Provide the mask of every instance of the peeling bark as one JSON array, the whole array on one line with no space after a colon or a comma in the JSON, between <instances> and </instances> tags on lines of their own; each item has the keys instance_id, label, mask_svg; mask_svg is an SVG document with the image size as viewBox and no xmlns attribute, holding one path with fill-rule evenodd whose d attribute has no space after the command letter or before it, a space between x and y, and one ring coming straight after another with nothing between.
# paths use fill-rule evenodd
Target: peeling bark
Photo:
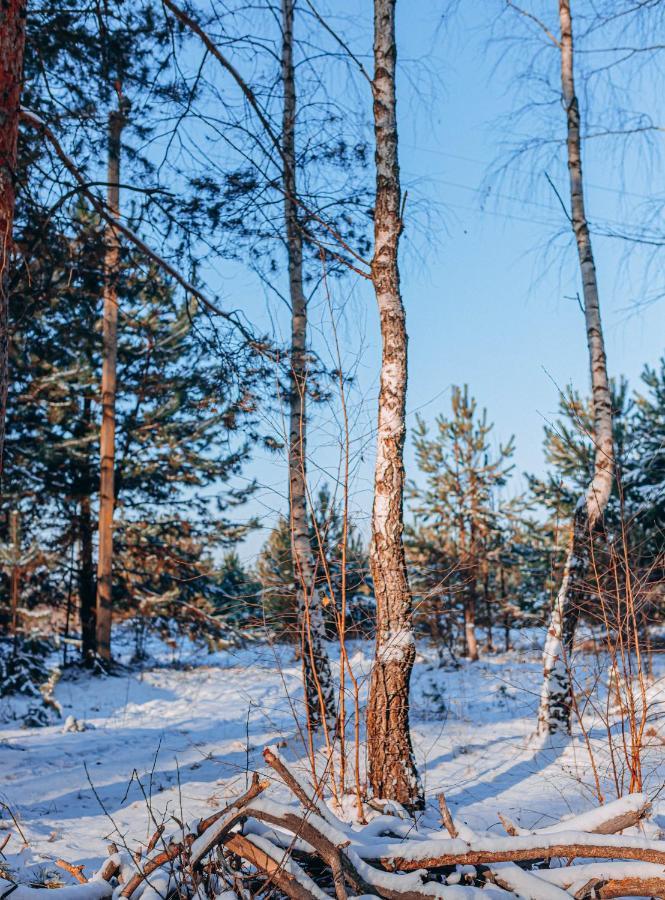
<instances>
[{"instance_id":1,"label":"peeling bark","mask_svg":"<svg viewBox=\"0 0 665 900\"><path fill-rule=\"evenodd\" d=\"M395 35L395 0L374 0L374 78L373 83L376 180L372 277L379 313L382 339L382 353L370 560L376 598L377 620L376 648L370 683L367 717L369 780L374 796L396 800L411 809L423 803L422 791L414 760L409 727L409 685L415 654L411 595L407 578L403 541L403 517L405 414L407 379L407 337L398 268L398 246L401 229L401 193L398 162L395 83L396 48Z\"/></svg>"},{"instance_id":2,"label":"peeling bark","mask_svg":"<svg viewBox=\"0 0 665 900\"><path fill-rule=\"evenodd\" d=\"M585 207L582 167L579 103L575 92L573 35L570 0L559 0L562 96L567 122L567 149L571 204L571 219L576 241L583 288L584 309L592 391L595 456L593 477L585 496L580 499L574 517L562 583L554 605L544 653L544 680L538 717L538 732L543 733L571 733L572 688L569 663L577 621L588 591L585 585L589 572L589 561L594 534L600 529L614 481L613 419L610 388L602 327L596 270Z\"/></svg>"},{"instance_id":3,"label":"peeling bark","mask_svg":"<svg viewBox=\"0 0 665 900\"><path fill-rule=\"evenodd\" d=\"M0 8L0 475L2 470L8 385L9 303L9 271L13 249L13 235L15 204L15 181L17 161L18 131L25 40L26 0L5 0Z\"/></svg>"},{"instance_id":4,"label":"peeling bark","mask_svg":"<svg viewBox=\"0 0 665 900\"><path fill-rule=\"evenodd\" d=\"M334 688L330 664L325 645L325 626L321 600L315 585L316 566L310 545L307 500L306 472L307 326L307 303L303 286L303 247L302 234L298 220L295 133L297 107L293 53L294 0L282 0L282 75L284 95L282 137L284 207L292 333L291 340L289 447L288 449L290 526L302 659L307 717L311 727L318 727L324 718L332 726L335 718Z\"/></svg>"}]
</instances>

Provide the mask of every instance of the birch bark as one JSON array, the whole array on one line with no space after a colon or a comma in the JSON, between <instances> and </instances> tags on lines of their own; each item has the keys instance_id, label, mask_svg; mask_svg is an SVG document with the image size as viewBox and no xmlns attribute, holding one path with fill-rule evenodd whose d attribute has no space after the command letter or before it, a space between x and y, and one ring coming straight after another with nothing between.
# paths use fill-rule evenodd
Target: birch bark
<instances>
[{"instance_id":1,"label":"birch bark","mask_svg":"<svg viewBox=\"0 0 665 900\"><path fill-rule=\"evenodd\" d=\"M596 270L585 206L581 151L580 114L574 79L574 52L572 18L570 0L559 0L562 99L567 122L567 150L571 205L571 222L576 241L582 282L585 320L592 391L595 454L593 477L585 495L579 500L572 524L568 553L561 586L555 601L544 651L544 678L538 717L538 732L545 733L571 732L572 689L569 661L579 613L588 591L589 555L594 533L601 526L614 481L613 413L602 327Z\"/></svg>"},{"instance_id":2,"label":"birch bark","mask_svg":"<svg viewBox=\"0 0 665 900\"><path fill-rule=\"evenodd\" d=\"M332 727L335 717L335 700L331 668L325 644L325 631L322 604L315 583L316 566L310 543L309 532L306 475L307 381L307 304L303 284L303 240L298 218L297 192L296 123L297 102L293 56L294 0L282 0L282 76L284 97L282 131L282 152L285 224L291 316L291 342L289 440L288 454L290 526L307 716L311 727L318 727L325 719Z\"/></svg>"},{"instance_id":3,"label":"birch bark","mask_svg":"<svg viewBox=\"0 0 665 900\"><path fill-rule=\"evenodd\" d=\"M398 265L398 244L402 228L395 85L396 50L395 31L395 0L374 0L374 59L373 104L375 141L376 191L372 277L380 319L382 352L370 559L376 598L377 620L376 648L370 683L367 717L369 780L374 796L398 801L410 809L423 804L422 788L416 770L409 728L409 687L415 652L411 594L407 578L403 541L403 518L405 411L407 380L407 336Z\"/></svg>"}]
</instances>

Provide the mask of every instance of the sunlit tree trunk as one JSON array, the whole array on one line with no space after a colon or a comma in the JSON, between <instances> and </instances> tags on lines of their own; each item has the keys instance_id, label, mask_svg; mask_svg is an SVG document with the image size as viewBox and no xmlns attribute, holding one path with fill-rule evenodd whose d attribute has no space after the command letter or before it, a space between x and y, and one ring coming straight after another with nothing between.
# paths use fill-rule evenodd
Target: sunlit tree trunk
<instances>
[{"instance_id":1,"label":"sunlit tree trunk","mask_svg":"<svg viewBox=\"0 0 665 900\"><path fill-rule=\"evenodd\" d=\"M307 716L311 726L316 727L325 719L332 725L335 718L334 688L330 664L325 645L325 627L321 600L315 585L316 568L310 544L306 479L307 377L307 304L303 284L303 239L298 219L295 134L296 122L296 95L293 48L294 0L282 0L282 75L284 96L282 134L284 206L292 332L291 339L289 446L289 492L290 526L300 634Z\"/></svg>"},{"instance_id":2,"label":"sunlit tree trunk","mask_svg":"<svg viewBox=\"0 0 665 900\"><path fill-rule=\"evenodd\" d=\"M105 277L103 303L103 354L101 390L102 398L102 417L100 439L100 462L101 466L96 611L96 630L97 652L102 659L110 660L111 654L113 539L116 383L118 306L117 301L117 281L120 262L120 244L117 230L111 225L107 225L105 235ZM121 135L126 119L122 101L119 110L110 113L109 122L107 207L114 217L119 218L119 195Z\"/></svg>"},{"instance_id":3,"label":"sunlit tree trunk","mask_svg":"<svg viewBox=\"0 0 665 900\"><path fill-rule=\"evenodd\" d=\"M422 790L415 765L409 727L409 687L415 652L411 594L407 578L403 542L403 514L405 414L407 379L407 337L398 268L398 246L401 229L401 193L398 163L395 82L396 49L395 34L395 0L374 0L374 62L373 101L375 138L376 190L372 276L380 318L382 353L370 559L377 605L376 646L368 699L367 726L369 776L372 792L377 797L393 799L411 808L422 804Z\"/></svg>"},{"instance_id":4,"label":"sunlit tree trunk","mask_svg":"<svg viewBox=\"0 0 665 900\"><path fill-rule=\"evenodd\" d=\"M9 271L13 245L13 233L15 202L15 183L17 160L18 132L25 37L26 0L5 0L0 6L0 474L2 470L8 385L8 349Z\"/></svg>"},{"instance_id":5,"label":"sunlit tree trunk","mask_svg":"<svg viewBox=\"0 0 665 900\"><path fill-rule=\"evenodd\" d=\"M592 390L595 452L593 477L585 496L580 498L574 515L567 558L561 586L554 605L544 651L544 679L538 718L538 730L542 733L571 732L572 689L569 661L581 605L589 591L590 553L593 536L600 526L611 494L614 478L613 420L611 398L601 320L596 271L585 208L582 169L579 103L575 91L573 38L570 0L559 0L562 95L567 121L567 148L571 204L571 218L577 246L583 290L584 308Z\"/></svg>"}]
</instances>

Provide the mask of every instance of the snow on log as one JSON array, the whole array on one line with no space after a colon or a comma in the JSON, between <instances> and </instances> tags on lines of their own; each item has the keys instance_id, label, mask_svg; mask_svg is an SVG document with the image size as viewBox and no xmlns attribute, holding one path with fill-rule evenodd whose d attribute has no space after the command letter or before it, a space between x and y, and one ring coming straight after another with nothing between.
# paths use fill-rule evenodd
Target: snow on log
<instances>
[{"instance_id":1,"label":"snow on log","mask_svg":"<svg viewBox=\"0 0 665 900\"><path fill-rule=\"evenodd\" d=\"M482 837L470 842L459 839L445 839L396 843L392 842L354 842L353 849L365 860L377 861L388 870L411 871L424 868L433 869L456 865L479 865L501 862L539 860L557 857L572 859L578 858L629 859L665 864L665 842L616 835L589 834L584 832L565 831L550 835L521 835L513 837Z\"/></svg>"},{"instance_id":2,"label":"snow on log","mask_svg":"<svg viewBox=\"0 0 665 900\"><path fill-rule=\"evenodd\" d=\"M345 830L346 824L333 813L326 804L317 798L317 791L310 781L300 773L295 773L288 765L276 747L267 747L263 752L264 759L278 774L284 783L292 792L305 808L314 810L333 827L341 830Z\"/></svg>"},{"instance_id":3,"label":"snow on log","mask_svg":"<svg viewBox=\"0 0 665 900\"><path fill-rule=\"evenodd\" d=\"M105 900L112 896L113 888L108 882L100 878L94 878L87 882L56 888L58 900ZM44 900L44 889L13 882L0 878L0 900L10 897L14 900Z\"/></svg>"},{"instance_id":4,"label":"snow on log","mask_svg":"<svg viewBox=\"0 0 665 900\"><path fill-rule=\"evenodd\" d=\"M590 863L553 869L539 870L538 875L540 879L565 890L574 897L583 898L595 896L602 898L629 896L642 897L665 896L665 867L654 863L635 861L609 861L611 862Z\"/></svg>"},{"instance_id":5,"label":"snow on log","mask_svg":"<svg viewBox=\"0 0 665 900\"><path fill-rule=\"evenodd\" d=\"M549 834L567 831L577 831L600 834L615 834L635 825L649 813L651 805L645 793L630 794L611 802L588 811L537 829L525 829L515 825L504 817L499 816L509 834L521 835L536 834Z\"/></svg>"},{"instance_id":6,"label":"snow on log","mask_svg":"<svg viewBox=\"0 0 665 900\"><path fill-rule=\"evenodd\" d=\"M266 839L257 835L245 836L234 834L226 839L226 847L264 873L281 891L294 900L328 900L328 897L292 858L282 849L274 846Z\"/></svg>"},{"instance_id":7,"label":"snow on log","mask_svg":"<svg viewBox=\"0 0 665 900\"><path fill-rule=\"evenodd\" d=\"M554 884L549 884L538 877L539 873L526 871L513 863L499 863L489 867L486 871L497 885L515 893L521 900L569 900L571 894Z\"/></svg>"}]
</instances>

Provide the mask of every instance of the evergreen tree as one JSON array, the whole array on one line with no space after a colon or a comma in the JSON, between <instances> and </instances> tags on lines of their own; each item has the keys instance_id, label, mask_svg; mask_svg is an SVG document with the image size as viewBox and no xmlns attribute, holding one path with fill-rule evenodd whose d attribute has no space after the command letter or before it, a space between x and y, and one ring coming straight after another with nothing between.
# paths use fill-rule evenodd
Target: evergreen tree
<instances>
[{"instance_id":1,"label":"evergreen tree","mask_svg":"<svg viewBox=\"0 0 665 900\"><path fill-rule=\"evenodd\" d=\"M544 477L527 475L530 491L547 512L553 531L557 522L565 523L571 519L579 497L585 490L593 475L594 466L593 425L593 413L590 400L582 398L578 391L570 390L559 398L559 416L544 427L543 449L548 471ZM612 383L613 420L615 456L619 480L627 462L633 407L626 380L622 378L619 383ZM609 531L616 530L622 516L622 493L619 485L615 483L605 515L605 524Z\"/></svg>"},{"instance_id":2,"label":"evergreen tree","mask_svg":"<svg viewBox=\"0 0 665 900\"><path fill-rule=\"evenodd\" d=\"M242 563L238 554L235 550L228 550L224 556L219 572L219 588L213 600L216 611L230 621L236 624L257 624L261 619L260 600L259 595L261 587L259 582L254 576Z\"/></svg>"},{"instance_id":3,"label":"evergreen tree","mask_svg":"<svg viewBox=\"0 0 665 900\"><path fill-rule=\"evenodd\" d=\"M239 427L248 423L254 405L252 387L256 373L230 341L223 350L216 345L218 335L191 301L184 305L154 267L145 267L137 255L124 251L118 285L121 328L118 353L120 391L117 408L117 461L115 483L118 508L117 534L119 545L129 547L132 541L122 533L142 521L162 530L165 548L175 540L179 524L185 519L213 546L232 542L244 533L226 517L225 511L243 500L247 491L227 488L247 454L252 433L240 436ZM67 234L52 225L42 237L43 250L40 268L26 275L12 311L15 326L12 347L13 378L8 431L6 508L22 508L24 528L55 554L51 578L62 583L69 565L70 547L76 545L76 578L85 654L94 648L94 519L97 502L100 353L101 245L98 222L82 208ZM121 601L128 592L120 556L115 591Z\"/></svg>"},{"instance_id":4,"label":"evergreen tree","mask_svg":"<svg viewBox=\"0 0 665 900\"><path fill-rule=\"evenodd\" d=\"M629 514L639 529L642 539L638 542L639 557L643 565L662 569L664 564L665 540L665 356L656 368L645 366L641 377L645 390L636 392L632 417L629 447L624 467L623 488L627 498Z\"/></svg>"},{"instance_id":5,"label":"evergreen tree","mask_svg":"<svg viewBox=\"0 0 665 900\"><path fill-rule=\"evenodd\" d=\"M323 600L327 634L332 638L337 632L337 617L341 611L344 576L342 566L342 546L344 538L344 524L342 510L331 495L328 485L324 485L317 494L309 525L309 541L315 565L315 584ZM262 604L267 625L279 632L294 636L297 622L296 586L294 581L290 531L288 520L281 516L267 538L257 563L256 573L261 586ZM372 611L372 589L366 550L354 522L348 522L345 572L347 605L346 627L350 633L366 633L371 629Z\"/></svg>"},{"instance_id":6,"label":"evergreen tree","mask_svg":"<svg viewBox=\"0 0 665 900\"><path fill-rule=\"evenodd\" d=\"M479 411L466 386L462 389L455 385L452 392L450 417L439 415L436 419L436 432L432 437L425 421L419 417L413 438L418 469L425 476L423 487L411 481L408 490L414 522L408 533L409 559L415 571L415 582L420 595L419 614L427 617L433 636L442 637L451 612L461 607L464 621L463 638L464 652L473 660L477 658L476 618L482 608L487 625L491 627L493 612L491 573L492 558L501 544L500 530L518 511L517 501L504 501L500 494L512 470L513 440L493 451L490 438L493 425L488 423L486 410Z\"/></svg>"}]
</instances>

